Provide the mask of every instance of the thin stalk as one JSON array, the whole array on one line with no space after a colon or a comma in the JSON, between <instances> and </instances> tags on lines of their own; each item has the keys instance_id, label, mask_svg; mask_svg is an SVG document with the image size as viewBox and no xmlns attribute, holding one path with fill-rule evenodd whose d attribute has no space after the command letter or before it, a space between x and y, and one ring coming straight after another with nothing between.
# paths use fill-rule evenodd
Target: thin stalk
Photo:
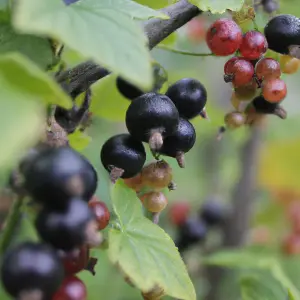
<instances>
[{"instance_id":1,"label":"thin stalk","mask_svg":"<svg viewBox=\"0 0 300 300\"><path fill-rule=\"evenodd\" d=\"M157 48L168 51L179 54L183 55L192 56L201 57L205 57L214 56L214 54L212 53L197 53L181 50L172 48L161 44L162 45L157 45L156 48Z\"/></svg>"}]
</instances>

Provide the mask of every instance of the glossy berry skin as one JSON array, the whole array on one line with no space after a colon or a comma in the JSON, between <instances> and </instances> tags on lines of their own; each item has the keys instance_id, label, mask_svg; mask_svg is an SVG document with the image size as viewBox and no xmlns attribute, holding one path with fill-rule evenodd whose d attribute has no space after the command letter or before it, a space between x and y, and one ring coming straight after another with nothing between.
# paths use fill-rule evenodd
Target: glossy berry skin
<instances>
[{"instance_id":1,"label":"glossy berry skin","mask_svg":"<svg viewBox=\"0 0 300 300\"><path fill-rule=\"evenodd\" d=\"M135 101L132 101L126 113L126 125L129 132L133 137L141 141L148 142L153 132L160 132L163 138L173 133L178 125L179 120L179 116L178 111L175 106L173 102L167 96L155 93L147 93L135 99ZM129 177L131 177L137 174L136 172Z\"/></svg>"},{"instance_id":2,"label":"glossy berry skin","mask_svg":"<svg viewBox=\"0 0 300 300\"><path fill-rule=\"evenodd\" d=\"M251 83L254 75L254 68L250 61L241 58L235 59L237 58L232 58L225 64L224 68L225 74L224 78L225 82L231 82L235 86L233 87L238 87Z\"/></svg>"},{"instance_id":3,"label":"glossy berry skin","mask_svg":"<svg viewBox=\"0 0 300 300\"><path fill-rule=\"evenodd\" d=\"M266 52L268 48L268 44L266 39L265 39L264 35L257 31L248 31L248 32L244 34L242 42L240 47L239 50L242 56L248 59L254 60L259 58Z\"/></svg>"},{"instance_id":4,"label":"glossy berry skin","mask_svg":"<svg viewBox=\"0 0 300 300\"><path fill-rule=\"evenodd\" d=\"M184 161L182 167L179 156L190 151L193 147L196 141L196 133L193 125L187 120L180 118L179 124L176 131L173 134L166 138L162 147L158 153L172 157L177 158L179 164L182 168L184 165Z\"/></svg>"},{"instance_id":5,"label":"glossy berry skin","mask_svg":"<svg viewBox=\"0 0 300 300\"><path fill-rule=\"evenodd\" d=\"M10 249L3 258L1 269L1 276L2 284L8 294L15 298L19 297L21 292L25 292L35 290L41 291L45 299L49 299L59 287L63 279L64 274L63 267L59 258L55 251L47 245L41 243L25 242Z\"/></svg>"},{"instance_id":6,"label":"glossy berry skin","mask_svg":"<svg viewBox=\"0 0 300 300\"><path fill-rule=\"evenodd\" d=\"M271 79L278 78L281 76L281 71L279 62L271 58L261 58L256 65L255 72L258 79L265 80Z\"/></svg>"},{"instance_id":7,"label":"glossy berry skin","mask_svg":"<svg viewBox=\"0 0 300 300\"><path fill-rule=\"evenodd\" d=\"M118 77L116 81L116 85L119 92L126 98L130 100L133 100L138 97L145 93L144 92L132 84L128 82L120 77Z\"/></svg>"},{"instance_id":8,"label":"glossy berry skin","mask_svg":"<svg viewBox=\"0 0 300 300\"><path fill-rule=\"evenodd\" d=\"M239 26L233 21L225 18L221 18L213 23L207 31L206 40L208 46L213 53L218 56L227 56L232 54L236 52L239 48L242 41L242 32Z\"/></svg>"},{"instance_id":9,"label":"glossy berry skin","mask_svg":"<svg viewBox=\"0 0 300 300\"><path fill-rule=\"evenodd\" d=\"M179 238L177 242L176 243L176 247L177 245L179 251L181 252L185 250L190 246L202 241L206 238L207 232L207 228L205 223L197 218L189 218L186 222L179 227Z\"/></svg>"},{"instance_id":10,"label":"glossy berry skin","mask_svg":"<svg viewBox=\"0 0 300 300\"><path fill-rule=\"evenodd\" d=\"M265 99L266 100L272 103L278 103L280 102L286 97L287 93L287 89L286 85L284 81L280 79L271 79L264 82L262 90L262 94Z\"/></svg>"},{"instance_id":11,"label":"glossy berry skin","mask_svg":"<svg viewBox=\"0 0 300 300\"><path fill-rule=\"evenodd\" d=\"M146 153L143 145L140 141L128 134L120 134L112 137L106 141L102 147L100 157L101 157L101 161L105 169L110 172L112 167L116 167L125 171L121 176L121 178L130 178L134 176L140 172L146 160Z\"/></svg>"},{"instance_id":12,"label":"glossy berry skin","mask_svg":"<svg viewBox=\"0 0 300 300\"><path fill-rule=\"evenodd\" d=\"M239 112L232 112L225 115L224 120L226 126L231 129L235 129L240 127L244 125L246 122L246 118L244 114Z\"/></svg>"},{"instance_id":13,"label":"glossy berry skin","mask_svg":"<svg viewBox=\"0 0 300 300\"><path fill-rule=\"evenodd\" d=\"M172 204L169 211L169 218L173 225L174 224L175 226L179 226L186 222L187 219L190 213L191 208L188 202L175 202L177 203L172 203Z\"/></svg>"},{"instance_id":14,"label":"glossy berry skin","mask_svg":"<svg viewBox=\"0 0 300 300\"><path fill-rule=\"evenodd\" d=\"M187 119L191 119L199 115L205 106L207 101L207 92L204 86L198 80L191 78L183 78L170 86L167 91L166 94L173 102L177 108L179 113L181 117Z\"/></svg>"},{"instance_id":15,"label":"glossy berry skin","mask_svg":"<svg viewBox=\"0 0 300 300\"><path fill-rule=\"evenodd\" d=\"M94 216L89 208L87 203L79 199L74 198L68 202L67 208L63 211L55 211L44 208L38 215L35 223L37 231L42 240L52 245L54 248L66 251L70 251L82 246L86 241L87 238L86 233L88 223L94 220Z\"/></svg>"},{"instance_id":16,"label":"glossy berry skin","mask_svg":"<svg viewBox=\"0 0 300 300\"><path fill-rule=\"evenodd\" d=\"M87 298L87 290L85 285L84 282L77 277L75 276L70 276L66 278L65 278L61 286L57 292L55 294L52 300L86 300Z\"/></svg>"},{"instance_id":17,"label":"glossy berry skin","mask_svg":"<svg viewBox=\"0 0 300 300\"><path fill-rule=\"evenodd\" d=\"M269 21L265 27L264 32L266 38L268 43L269 48L274 51L283 54L289 54L289 46L294 45L300 45L300 19L295 16L291 15L284 14L276 16Z\"/></svg>"},{"instance_id":18,"label":"glossy berry skin","mask_svg":"<svg viewBox=\"0 0 300 300\"><path fill-rule=\"evenodd\" d=\"M218 226L224 223L227 213L224 206L219 202L215 200L210 200L203 204L199 212L199 215L202 220L208 225L206 226Z\"/></svg>"},{"instance_id":19,"label":"glossy berry skin","mask_svg":"<svg viewBox=\"0 0 300 300\"><path fill-rule=\"evenodd\" d=\"M75 196L80 197L87 201L92 197L97 187L97 173L89 161L77 152L69 147L61 147L57 148L49 148L42 150L26 169L25 176L25 188L36 201L52 208L61 208L65 206L69 199Z\"/></svg>"},{"instance_id":20,"label":"glossy berry skin","mask_svg":"<svg viewBox=\"0 0 300 300\"><path fill-rule=\"evenodd\" d=\"M130 178L124 179L124 184L125 182L126 186L132 189L137 192L138 192L143 188L144 184L143 182L141 173L139 173L135 176Z\"/></svg>"},{"instance_id":21,"label":"glossy berry skin","mask_svg":"<svg viewBox=\"0 0 300 300\"><path fill-rule=\"evenodd\" d=\"M141 173L142 180L145 185L146 186L153 189L162 189L168 187L171 182L173 177L172 173L172 169L169 164L165 161L164 160L160 160L155 162L151 163L144 167Z\"/></svg>"},{"instance_id":22,"label":"glossy berry skin","mask_svg":"<svg viewBox=\"0 0 300 300\"><path fill-rule=\"evenodd\" d=\"M272 103L268 101L267 102L263 96L259 96L254 99L253 98L252 104L256 111L256 112L264 114L273 114L276 109L278 106L278 104L276 103Z\"/></svg>"},{"instance_id":23,"label":"glossy berry skin","mask_svg":"<svg viewBox=\"0 0 300 300\"><path fill-rule=\"evenodd\" d=\"M280 64L282 73L289 74L293 74L297 72L300 66L300 60L296 58L286 55L281 55L280 60Z\"/></svg>"},{"instance_id":24,"label":"glossy berry skin","mask_svg":"<svg viewBox=\"0 0 300 300\"><path fill-rule=\"evenodd\" d=\"M65 273L65 275L72 275L77 273L83 270L87 267L89 258L89 249L87 245L83 245L85 246L80 247L78 253L64 253L63 257L62 258L62 262L64 267Z\"/></svg>"},{"instance_id":25,"label":"glossy berry skin","mask_svg":"<svg viewBox=\"0 0 300 300\"><path fill-rule=\"evenodd\" d=\"M155 192L150 192L143 195L140 198L145 208L150 212L154 213L158 213L165 209L165 206L166 208L168 202L166 197L165 196L162 192L157 192L153 191Z\"/></svg>"},{"instance_id":26,"label":"glossy berry skin","mask_svg":"<svg viewBox=\"0 0 300 300\"><path fill-rule=\"evenodd\" d=\"M102 229L106 228L109 223L110 219L110 213L105 203L101 201L90 201L88 204L88 205L93 212L95 214L98 227L98 230L102 230Z\"/></svg>"}]
</instances>

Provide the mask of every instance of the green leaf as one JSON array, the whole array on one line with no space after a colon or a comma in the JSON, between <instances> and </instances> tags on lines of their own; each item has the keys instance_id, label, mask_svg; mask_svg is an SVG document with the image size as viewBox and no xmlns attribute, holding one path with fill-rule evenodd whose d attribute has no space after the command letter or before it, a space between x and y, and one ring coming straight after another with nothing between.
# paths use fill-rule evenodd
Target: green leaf
<instances>
[{"instance_id":1,"label":"green leaf","mask_svg":"<svg viewBox=\"0 0 300 300\"><path fill-rule=\"evenodd\" d=\"M52 51L50 43L48 39L26 34L17 34L9 23L0 23L0 34L1 38L0 49L0 55L9 52L19 52L26 56L34 62L40 67L45 70L54 63L54 55Z\"/></svg>"},{"instance_id":2,"label":"green leaf","mask_svg":"<svg viewBox=\"0 0 300 300\"><path fill-rule=\"evenodd\" d=\"M220 13L224 13L227 9L234 11L237 11L241 9L243 4L244 0L189 0L189 2L195 5L200 9L203 11L209 11L214 14Z\"/></svg>"},{"instance_id":3,"label":"green leaf","mask_svg":"<svg viewBox=\"0 0 300 300\"><path fill-rule=\"evenodd\" d=\"M190 280L185 266L171 238L158 226L154 224L143 216L142 211L141 203L134 192L126 187L123 182L119 182L113 187L112 194L112 199L114 210L118 219L118 224L109 233L109 258L114 264L119 266L126 275L129 276L134 285L144 292L149 291L157 285L161 287L167 295L175 298L188 300L196 299L195 290Z\"/></svg>"},{"instance_id":4,"label":"green leaf","mask_svg":"<svg viewBox=\"0 0 300 300\"><path fill-rule=\"evenodd\" d=\"M0 56L0 76L7 86L8 84L11 90L15 90L16 93L20 93L24 97L31 97L39 102L43 102L47 104L56 104L65 108L72 108L72 100L67 96L56 82L46 73L40 69L28 59L17 53L5 54L7 55Z\"/></svg>"},{"instance_id":5,"label":"green leaf","mask_svg":"<svg viewBox=\"0 0 300 300\"><path fill-rule=\"evenodd\" d=\"M122 96L119 92L116 87L116 81L117 75L112 74L112 75L107 76L96 83L92 85L92 93L91 112L100 117L111 120L116 121L124 121L125 119L126 111L130 103L130 101Z\"/></svg>"},{"instance_id":6,"label":"green leaf","mask_svg":"<svg viewBox=\"0 0 300 300\"><path fill-rule=\"evenodd\" d=\"M89 144L91 141L91 137L87 135L83 132L79 130L77 130L73 133L68 135L70 146L76 150L80 152L86 148Z\"/></svg>"},{"instance_id":7,"label":"green leaf","mask_svg":"<svg viewBox=\"0 0 300 300\"><path fill-rule=\"evenodd\" d=\"M116 2L109 0L91 0L79 1L67 7L62 0L28 0L26 1L18 1L13 18L14 26L21 32L49 35L61 40L65 44L85 56L94 60L110 70L119 74L141 88L146 90L151 88L153 80L149 50L147 48L147 39L142 30L139 24L134 21L129 15L124 13L121 6L116 8L113 4ZM127 1L123 0L123 5L127 5Z\"/></svg>"},{"instance_id":8,"label":"green leaf","mask_svg":"<svg viewBox=\"0 0 300 300\"><path fill-rule=\"evenodd\" d=\"M243 300L255 300L259 299L264 300L287 300L291 299L288 294L288 292L282 285L279 281L275 279L271 276L269 274L256 272L256 273L252 272L252 273L242 276L240 280L241 294Z\"/></svg>"}]
</instances>

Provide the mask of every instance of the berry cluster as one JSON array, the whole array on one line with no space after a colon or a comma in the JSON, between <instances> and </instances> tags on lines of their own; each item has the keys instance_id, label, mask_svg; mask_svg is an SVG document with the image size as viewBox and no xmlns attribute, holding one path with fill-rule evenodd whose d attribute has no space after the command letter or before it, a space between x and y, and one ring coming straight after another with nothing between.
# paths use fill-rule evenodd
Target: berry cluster
<instances>
[{"instance_id":1,"label":"berry cluster","mask_svg":"<svg viewBox=\"0 0 300 300\"><path fill-rule=\"evenodd\" d=\"M204 203L198 212L197 216L190 216L191 209L188 203L184 202L180 202L174 203L169 212L169 216L171 221L178 229L178 238L176 243L178 248L181 253L191 246L199 242L203 242L206 238L208 229L222 225L227 217L227 213L224 206L220 202L215 199L211 199L205 203Z\"/></svg>"},{"instance_id":2,"label":"berry cluster","mask_svg":"<svg viewBox=\"0 0 300 300\"><path fill-rule=\"evenodd\" d=\"M224 122L226 126L222 128L222 132L227 128L238 128L246 124L251 124L259 119L259 115L268 114L275 114L282 118L286 118L286 113L279 104L283 101L287 94L287 88L285 83L280 77L282 73L292 74L297 71L299 64L299 60L285 55L280 57L280 62L272 58L264 57L268 48L268 42L264 35L258 31L254 30L249 31L243 34L240 28L233 20L222 18L213 23L207 31L206 41L213 54L220 56L236 55L226 62L224 66L224 81L232 83L233 91L231 102L236 110L225 115Z\"/></svg>"},{"instance_id":3,"label":"berry cluster","mask_svg":"<svg viewBox=\"0 0 300 300\"><path fill-rule=\"evenodd\" d=\"M103 229L109 224L110 214L104 202L98 201L94 195L97 187L97 173L89 161L79 153L67 146L53 147L42 145L29 153L21 162L18 170L23 192L38 204L38 209L35 224L36 230L42 242L38 243L26 242L18 245L6 253L1 268L1 276L4 288L12 296L22 300L29 299L39 300L49 299L86 300L86 289L84 283L74 275L90 265L89 249L100 244L102 240L99 230Z\"/></svg>"}]
</instances>

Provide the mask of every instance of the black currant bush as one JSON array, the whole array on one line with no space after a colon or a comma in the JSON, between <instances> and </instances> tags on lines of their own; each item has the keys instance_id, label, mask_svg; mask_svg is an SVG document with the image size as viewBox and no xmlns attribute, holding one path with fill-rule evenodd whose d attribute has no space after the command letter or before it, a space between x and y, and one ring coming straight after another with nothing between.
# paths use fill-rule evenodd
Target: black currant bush
<instances>
[{"instance_id":1,"label":"black currant bush","mask_svg":"<svg viewBox=\"0 0 300 300\"><path fill-rule=\"evenodd\" d=\"M295 74L299 67L298 13L290 15L288 10L266 22L262 21L278 8L262 0L263 10L256 10L263 18L256 18L254 10L247 1L180 0L170 4L168 0L39 0L11 1L5 0L0 2L0 104L0 133L1 138L0 167L0 248L1 300L97 300L103 294L107 300L140 299L158 300L165 296L183 300L235 298L229 295L214 298L212 293L222 286L207 267L207 277L202 270L204 264L246 269L241 276L241 299L283 299L282 290L289 294L289 299L300 300L300 293L287 272L279 254L261 255L244 247L255 211L253 205L260 136L266 117L274 115L286 120L285 102L296 92L291 92L287 74ZM215 168L213 155L202 150L207 140L223 122L226 126L228 139L215 144L213 153L220 152L225 164ZM298 217L289 212L293 232L284 240L281 254L300 254ZM249 136L241 152L241 171L239 177L235 169L240 138L231 138L241 133ZM269 154L262 163L271 159L267 170L277 167L288 155L280 151L279 155ZM194 43L206 43L207 53L197 53L189 40L192 35ZM185 29L176 31L193 19L197 21L192 33L185 35ZM219 113L230 94L234 110ZM261 180L274 185L279 179L271 172ZM220 194L221 200L203 202L205 194ZM229 215L224 203L232 193L232 210ZM201 288L207 278L211 282L208 294ZM182 199L167 212L175 197ZM267 273L265 282L259 279L263 271ZM241 248L217 252L224 247ZM226 141L227 154L220 145ZM292 176L289 184L300 176ZM212 117L212 123L208 121L208 112ZM229 282L233 290L237 283Z\"/></svg>"}]
</instances>

